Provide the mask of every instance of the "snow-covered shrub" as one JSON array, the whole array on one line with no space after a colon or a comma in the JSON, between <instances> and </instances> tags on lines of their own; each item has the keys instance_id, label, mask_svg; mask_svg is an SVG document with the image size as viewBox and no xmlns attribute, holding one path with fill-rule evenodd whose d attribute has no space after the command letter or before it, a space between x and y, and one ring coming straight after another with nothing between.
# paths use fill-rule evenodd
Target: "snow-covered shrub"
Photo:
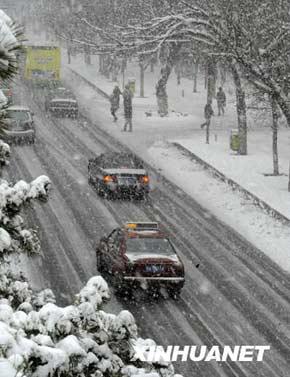
<instances>
[{"instance_id":1,"label":"snow-covered shrub","mask_svg":"<svg viewBox=\"0 0 290 377\"><path fill-rule=\"evenodd\" d=\"M24 300L17 309L13 308L9 300L0 298L0 376L12 377L107 377L111 376L130 377L177 377L171 364L167 363L159 364L153 364L134 359L136 345L142 347L156 344L153 340L139 338L135 321L131 313L125 310L116 315L111 314L99 309L110 296L107 284L100 275L92 278L76 297L75 303L66 307L60 307L51 302L46 302L47 297L53 298L48 289L32 298L30 294L23 294L23 292L31 292L28 287L24 287L20 284L14 284L22 292L17 295ZM30 303L26 308L23 303ZM6 374L1 374L3 370Z\"/></svg>"},{"instance_id":2,"label":"snow-covered shrub","mask_svg":"<svg viewBox=\"0 0 290 377\"><path fill-rule=\"evenodd\" d=\"M1 140L0 141L0 168L5 165L9 165L10 151L11 153L9 145ZM1 109L0 111L1 113Z\"/></svg>"},{"instance_id":3,"label":"snow-covered shrub","mask_svg":"<svg viewBox=\"0 0 290 377\"><path fill-rule=\"evenodd\" d=\"M25 250L32 253L37 253L40 249L40 244L36 232L30 229L25 229L23 220L19 213L24 206L36 199L43 201L47 200L51 184L50 179L44 175L29 183L24 181L20 181L13 185L4 180L0 181L0 256L5 253Z\"/></svg>"}]
</instances>

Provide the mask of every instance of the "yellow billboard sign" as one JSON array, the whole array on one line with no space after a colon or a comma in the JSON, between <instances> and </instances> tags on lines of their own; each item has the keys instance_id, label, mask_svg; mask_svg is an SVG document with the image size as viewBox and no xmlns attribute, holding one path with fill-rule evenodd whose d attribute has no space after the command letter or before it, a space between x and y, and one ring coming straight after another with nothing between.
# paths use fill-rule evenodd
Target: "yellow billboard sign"
<instances>
[{"instance_id":1,"label":"yellow billboard sign","mask_svg":"<svg viewBox=\"0 0 290 377\"><path fill-rule=\"evenodd\" d=\"M61 55L59 47L51 46L27 46L26 49L25 75L25 78L29 80L45 81L56 80L60 80L60 75Z\"/></svg>"}]
</instances>

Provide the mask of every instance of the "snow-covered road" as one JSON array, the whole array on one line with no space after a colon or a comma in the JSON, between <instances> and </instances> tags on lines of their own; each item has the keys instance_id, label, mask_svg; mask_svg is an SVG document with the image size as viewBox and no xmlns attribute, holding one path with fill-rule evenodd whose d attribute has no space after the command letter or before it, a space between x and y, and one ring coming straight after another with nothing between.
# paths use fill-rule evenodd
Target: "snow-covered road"
<instances>
[{"instance_id":1,"label":"snow-covered road","mask_svg":"<svg viewBox=\"0 0 290 377\"><path fill-rule=\"evenodd\" d=\"M53 190L50 202L29 211L28 216L32 224L38 223L44 255L31 263L30 269L35 286L43 287L49 285L53 288L61 302L65 303L68 296L72 296L92 275L96 274L94 248L97 240L115 226L129 220L151 220L162 221L169 230L186 266L186 284L179 300L173 300L162 296L154 299L142 294L135 294L135 300L129 301L121 297L114 297L109 305L111 311L118 311L123 306L133 313L141 329L141 335L155 338L158 344L192 345L197 344L214 345L269 344L271 348L263 362L225 363L206 362L192 363L181 363L176 369L185 376L248 376L288 376L290 359L290 283L289 276L264 255L257 250L242 237L203 208L195 201L152 169L153 191L149 202L111 201L100 198L87 183L87 164L88 158L105 150L119 150L123 147L98 127L99 119L89 120L82 117L78 120L59 119L47 117L44 111L42 89L32 90L23 86L19 94L23 104L29 105L36 115L37 142L35 146L15 147L9 171L10 177L30 179L40 174L47 174L53 182ZM104 100L97 96L97 106L104 106ZM196 269L195 264L200 262L200 267Z\"/></svg>"}]
</instances>

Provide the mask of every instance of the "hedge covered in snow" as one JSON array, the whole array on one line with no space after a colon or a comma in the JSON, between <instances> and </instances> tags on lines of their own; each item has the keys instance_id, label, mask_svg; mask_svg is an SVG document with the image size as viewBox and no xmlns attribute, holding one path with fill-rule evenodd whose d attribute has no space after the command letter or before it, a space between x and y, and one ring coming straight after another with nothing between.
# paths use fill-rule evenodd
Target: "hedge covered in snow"
<instances>
[{"instance_id":1,"label":"hedge covered in snow","mask_svg":"<svg viewBox=\"0 0 290 377\"><path fill-rule=\"evenodd\" d=\"M154 341L138 339L137 327L134 318L130 312L123 310L117 315L107 313L101 309L103 303L107 301L110 297L108 286L104 279L99 275L90 279L86 285L76 297L74 302L66 307L60 307L55 304L54 295L49 289L34 295L25 281L14 281L10 297L0 299L0 376L11 377L100 377L104 376L143 377L176 377L172 365L164 363L160 365L146 363L134 359L135 352L134 347L137 343L152 345ZM13 294L14 289L18 298L16 308Z\"/></svg>"}]
</instances>

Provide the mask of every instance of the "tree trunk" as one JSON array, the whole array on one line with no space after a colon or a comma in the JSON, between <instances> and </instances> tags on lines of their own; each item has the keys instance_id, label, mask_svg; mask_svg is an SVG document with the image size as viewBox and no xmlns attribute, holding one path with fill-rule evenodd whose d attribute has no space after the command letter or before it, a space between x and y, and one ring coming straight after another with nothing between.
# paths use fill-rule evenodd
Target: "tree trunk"
<instances>
[{"instance_id":1,"label":"tree trunk","mask_svg":"<svg viewBox=\"0 0 290 377\"><path fill-rule=\"evenodd\" d=\"M212 103L213 98L215 97L216 89L216 65L215 61L211 58L210 57L207 63L207 101L208 103Z\"/></svg>"},{"instance_id":2,"label":"tree trunk","mask_svg":"<svg viewBox=\"0 0 290 377\"><path fill-rule=\"evenodd\" d=\"M67 60L68 64L71 64L71 54L69 46L67 49Z\"/></svg>"},{"instance_id":3,"label":"tree trunk","mask_svg":"<svg viewBox=\"0 0 290 377\"><path fill-rule=\"evenodd\" d=\"M194 65L193 82L193 92L196 93L197 91L197 85L198 71L199 63L199 59L196 59Z\"/></svg>"},{"instance_id":4,"label":"tree trunk","mask_svg":"<svg viewBox=\"0 0 290 377\"><path fill-rule=\"evenodd\" d=\"M122 88L124 91L125 85L125 70L123 70L122 73Z\"/></svg>"},{"instance_id":5,"label":"tree trunk","mask_svg":"<svg viewBox=\"0 0 290 377\"><path fill-rule=\"evenodd\" d=\"M271 100L272 116L273 121L272 126L272 142L273 162L273 175L279 175L279 170L278 149L278 118L279 116L277 104L276 100L272 96Z\"/></svg>"},{"instance_id":6,"label":"tree trunk","mask_svg":"<svg viewBox=\"0 0 290 377\"><path fill-rule=\"evenodd\" d=\"M290 162L289 164L289 172L288 185L288 192L290 192Z\"/></svg>"},{"instance_id":7,"label":"tree trunk","mask_svg":"<svg viewBox=\"0 0 290 377\"><path fill-rule=\"evenodd\" d=\"M121 62L121 66L122 78L122 87L124 90L125 86L125 73L127 65L127 61L126 58L123 58Z\"/></svg>"},{"instance_id":8,"label":"tree trunk","mask_svg":"<svg viewBox=\"0 0 290 377\"><path fill-rule=\"evenodd\" d=\"M144 66L142 63L139 63L140 71L140 97L143 98L144 98L144 75L145 71Z\"/></svg>"},{"instance_id":9,"label":"tree trunk","mask_svg":"<svg viewBox=\"0 0 290 377\"><path fill-rule=\"evenodd\" d=\"M208 81L208 68L206 64L205 69L204 84L204 89L207 89Z\"/></svg>"},{"instance_id":10,"label":"tree trunk","mask_svg":"<svg viewBox=\"0 0 290 377\"><path fill-rule=\"evenodd\" d=\"M224 86L226 82L226 78L227 74L226 69L224 65L221 65L220 68L221 85L222 87Z\"/></svg>"},{"instance_id":11,"label":"tree trunk","mask_svg":"<svg viewBox=\"0 0 290 377\"><path fill-rule=\"evenodd\" d=\"M180 46L176 45L175 46L171 46L167 57L165 65L161 68L161 76L158 81L156 85L156 93L158 109L158 112L160 116L167 116L168 114L168 97L166 89L166 87L170 73L171 73L175 62L178 57L179 49L180 51Z\"/></svg>"},{"instance_id":12,"label":"tree trunk","mask_svg":"<svg viewBox=\"0 0 290 377\"><path fill-rule=\"evenodd\" d=\"M84 57L85 63L89 65L91 64L91 63L90 47L89 46L85 46L84 51L85 56Z\"/></svg>"},{"instance_id":13,"label":"tree trunk","mask_svg":"<svg viewBox=\"0 0 290 377\"><path fill-rule=\"evenodd\" d=\"M206 144L209 144L210 127L210 121L208 121L206 125Z\"/></svg>"},{"instance_id":14,"label":"tree trunk","mask_svg":"<svg viewBox=\"0 0 290 377\"><path fill-rule=\"evenodd\" d=\"M289 99L284 92L285 91L279 91L275 93L276 95L276 100L280 107L286 119L288 127L290 127L290 101Z\"/></svg>"},{"instance_id":15,"label":"tree trunk","mask_svg":"<svg viewBox=\"0 0 290 377\"><path fill-rule=\"evenodd\" d=\"M238 70L234 62L231 66L236 92L236 105L238 121L239 139L239 152L238 150L239 155L247 155L247 118L246 109L245 94L243 90Z\"/></svg>"},{"instance_id":16,"label":"tree trunk","mask_svg":"<svg viewBox=\"0 0 290 377\"><path fill-rule=\"evenodd\" d=\"M179 67L177 70L177 85L180 85L181 83L181 73Z\"/></svg>"},{"instance_id":17,"label":"tree trunk","mask_svg":"<svg viewBox=\"0 0 290 377\"><path fill-rule=\"evenodd\" d=\"M99 71L102 75L103 73L103 55L99 55Z\"/></svg>"},{"instance_id":18,"label":"tree trunk","mask_svg":"<svg viewBox=\"0 0 290 377\"><path fill-rule=\"evenodd\" d=\"M103 74L108 80L110 77L110 65L111 67L110 57L109 55L105 55L103 58Z\"/></svg>"},{"instance_id":19,"label":"tree trunk","mask_svg":"<svg viewBox=\"0 0 290 377\"><path fill-rule=\"evenodd\" d=\"M99 68L98 71L100 73L102 73L102 55L98 55Z\"/></svg>"},{"instance_id":20,"label":"tree trunk","mask_svg":"<svg viewBox=\"0 0 290 377\"><path fill-rule=\"evenodd\" d=\"M170 74L172 70L173 66L170 61L165 65L166 66L161 68L161 77L158 81L156 87L156 94L157 98L158 112L160 116L167 116L168 114L168 97L166 89L167 82Z\"/></svg>"}]
</instances>

